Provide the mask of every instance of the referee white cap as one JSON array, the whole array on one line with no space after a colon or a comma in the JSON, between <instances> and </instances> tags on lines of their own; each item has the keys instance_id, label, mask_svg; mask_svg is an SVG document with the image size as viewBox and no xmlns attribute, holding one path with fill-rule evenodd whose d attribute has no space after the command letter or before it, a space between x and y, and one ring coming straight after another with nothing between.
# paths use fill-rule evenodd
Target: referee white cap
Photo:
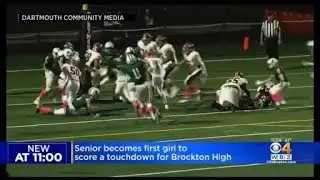
<instances>
[{"instance_id":1,"label":"referee white cap","mask_svg":"<svg viewBox=\"0 0 320 180\"><path fill-rule=\"evenodd\" d=\"M311 40L307 42L307 46L312 47L314 46L314 42L315 41Z\"/></svg>"}]
</instances>

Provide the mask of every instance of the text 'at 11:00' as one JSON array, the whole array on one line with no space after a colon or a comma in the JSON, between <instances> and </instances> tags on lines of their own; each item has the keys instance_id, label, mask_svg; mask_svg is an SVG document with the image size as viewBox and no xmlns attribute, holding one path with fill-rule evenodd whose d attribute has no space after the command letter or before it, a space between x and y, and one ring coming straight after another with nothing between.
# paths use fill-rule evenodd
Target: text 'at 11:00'
<instances>
[{"instance_id":1,"label":"text 'at 11:00'","mask_svg":"<svg viewBox=\"0 0 320 180\"><path fill-rule=\"evenodd\" d=\"M69 161L67 160L68 154L68 148L67 143L62 143L44 144L38 143L40 144L31 143L27 144L15 143L9 143L8 146L9 146L8 151L9 149L9 158L8 156L9 163L66 163Z\"/></svg>"}]
</instances>

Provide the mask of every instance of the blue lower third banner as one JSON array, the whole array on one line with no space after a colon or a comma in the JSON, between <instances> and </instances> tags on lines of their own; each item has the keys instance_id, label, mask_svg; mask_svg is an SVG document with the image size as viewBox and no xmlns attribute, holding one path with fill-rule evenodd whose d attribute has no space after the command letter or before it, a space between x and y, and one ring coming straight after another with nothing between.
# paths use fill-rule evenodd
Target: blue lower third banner
<instances>
[{"instance_id":1,"label":"blue lower third banner","mask_svg":"<svg viewBox=\"0 0 320 180\"><path fill-rule=\"evenodd\" d=\"M0 160L1 164L25 163L27 164L36 163L85 164L252 164L256 163L271 164L315 164L320 162L320 154L315 152L320 152L320 143L304 142L293 142L289 143L275 142L54 142L56 143L42 142L11 143L0 143L0 150L1 156Z\"/></svg>"}]
</instances>

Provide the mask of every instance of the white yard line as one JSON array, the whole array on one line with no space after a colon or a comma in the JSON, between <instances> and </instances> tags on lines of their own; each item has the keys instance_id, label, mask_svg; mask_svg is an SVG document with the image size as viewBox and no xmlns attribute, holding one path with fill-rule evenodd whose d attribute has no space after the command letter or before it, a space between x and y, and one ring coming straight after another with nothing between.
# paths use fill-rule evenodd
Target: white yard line
<instances>
[{"instance_id":1,"label":"white yard line","mask_svg":"<svg viewBox=\"0 0 320 180\"><path fill-rule=\"evenodd\" d=\"M267 57L253 57L247 58L243 57L245 58L227 58L223 59L209 60L205 60L205 62L223 62L238 61L249 61L263 59L267 60ZM293 55L289 56L280 56L280 59L288 59L295 58L306 57L310 57L310 55Z\"/></svg>"},{"instance_id":2,"label":"white yard line","mask_svg":"<svg viewBox=\"0 0 320 180\"><path fill-rule=\"evenodd\" d=\"M36 87L34 88L19 88L9 89L5 92L7 93L17 91L26 90L24 91L29 90L41 90L41 87Z\"/></svg>"},{"instance_id":3,"label":"white yard line","mask_svg":"<svg viewBox=\"0 0 320 180\"><path fill-rule=\"evenodd\" d=\"M201 171L211 170L224 169L232 168L249 167L262 165L266 165L264 164L260 164L256 163L258 164L235 165L221 166L210 167L198 168L193 168L176 170L164 171L153 172L139 173L133 174L117 175L112 177L127 177L146 176L158 175L167 174L171 174L188 172ZM296 133L311 132L314 130L312 129L307 129L305 130L286 131L276 132L254 133L248 134L228 135L223 136L205 137L198 138L180 139L172 140L158 141L161 142L170 142L185 141L202 140L206 140L211 139L209 140L215 139L230 138L239 137L258 136L268 135L279 134Z\"/></svg>"},{"instance_id":4,"label":"white yard line","mask_svg":"<svg viewBox=\"0 0 320 180\"><path fill-rule=\"evenodd\" d=\"M5 92L7 93L14 92L14 91L31 90L41 90L41 87L37 87L33 88L21 88L9 89ZM225 76L223 77L211 77L205 78L208 80L225 79L232 77L230 76ZM309 72L298 72L294 73L286 73L289 75L302 75L304 74L308 75L311 73ZM248 75L245 77L261 77L268 76L268 74L261 74L257 75ZM181 79L179 80L174 80L174 82L181 82L185 81ZM112 83L111 84L107 84L104 86L113 85L113 83Z\"/></svg>"},{"instance_id":5,"label":"white yard line","mask_svg":"<svg viewBox=\"0 0 320 180\"><path fill-rule=\"evenodd\" d=\"M127 117L125 118L105 119L96 120L94 119L89 120L85 121L71 121L67 122L51 123L35 124L21 125L7 126L7 129L29 128L35 127L54 126L69 125L82 124L97 123L106 122L121 121L125 121L138 120L142 118L140 117ZM188 114L183 114L169 115L163 117L165 118L177 117L196 116L210 115L217 114L228 114L233 113L230 111L224 111L220 112L212 112ZM237 111L234 113L242 113L253 112L270 111L275 110L272 108L268 108L270 109L259 109L251 110ZM285 107L281 108L281 110L298 109L308 108L312 108L315 106L311 105L306 105L308 106L299 106Z\"/></svg>"},{"instance_id":6,"label":"white yard line","mask_svg":"<svg viewBox=\"0 0 320 180\"><path fill-rule=\"evenodd\" d=\"M206 129L227 128L231 127L248 126L256 125L273 124L285 123L300 122L304 122L313 121L313 119L305 119L303 120L291 120L273 121L269 122L253 123L235 124L223 125L213 126L193 127L180 128L162 129L157 129L141 131L121 132L117 133L113 133L93 134L86 135L70 136L55 137L49 138L32 139L28 140L15 140L15 142L34 141L62 140L67 139L73 139L86 138L97 137L118 136L123 136L137 134L154 133L169 132L182 131L195 130Z\"/></svg>"},{"instance_id":7,"label":"white yard line","mask_svg":"<svg viewBox=\"0 0 320 180\"><path fill-rule=\"evenodd\" d=\"M313 126L309 126L299 125L253 125L251 126L262 127L277 127L292 128L315 128Z\"/></svg>"},{"instance_id":8,"label":"white yard line","mask_svg":"<svg viewBox=\"0 0 320 180\"><path fill-rule=\"evenodd\" d=\"M220 59L206 60L203 61L207 62L221 62L238 61L248 61L252 60L267 59L266 57L249 57L245 58L246 57L242 58L228 58ZM43 69L22 69L20 70L7 70L7 73L22 72L39 71L43 71ZM284 59L296 58L303 57L308 57L311 55L294 55L290 56L282 56L279 58Z\"/></svg>"},{"instance_id":9,"label":"white yard line","mask_svg":"<svg viewBox=\"0 0 320 180\"><path fill-rule=\"evenodd\" d=\"M35 105L32 103L15 103L13 104L7 104L6 107L24 106L31 105ZM315 86L294 86L289 88L290 89L299 89L308 88L312 88ZM215 91L206 91L208 92L204 92L204 94L214 94L217 92ZM49 102L43 102L43 104L55 104L57 103ZM256 89L250 89L250 91L256 91ZM105 99L100 99L103 100ZM179 95L181 95L180 93Z\"/></svg>"},{"instance_id":10,"label":"white yard line","mask_svg":"<svg viewBox=\"0 0 320 180\"><path fill-rule=\"evenodd\" d=\"M182 169L178 170L164 171L155 172L145 173L131 174L123 175L111 176L114 177L128 177L145 176L160 175L165 174L169 174L180 173L189 172L200 171L211 170L224 169L233 168L250 167L255 166L264 165L266 164L247 164L245 165L236 165L220 166L210 167L198 168Z\"/></svg>"}]
</instances>

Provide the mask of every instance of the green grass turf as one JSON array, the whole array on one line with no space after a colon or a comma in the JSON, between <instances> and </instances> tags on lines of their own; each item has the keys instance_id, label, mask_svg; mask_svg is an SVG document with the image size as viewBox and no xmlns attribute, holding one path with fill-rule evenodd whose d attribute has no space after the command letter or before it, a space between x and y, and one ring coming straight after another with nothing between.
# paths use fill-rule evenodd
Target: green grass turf
<instances>
[{"instance_id":1,"label":"green grass turf","mask_svg":"<svg viewBox=\"0 0 320 180\"><path fill-rule=\"evenodd\" d=\"M170 100L170 110L164 110L160 100L156 100L156 104L160 107L164 117L159 125L152 124L150 120L137 118L131 106L121 103L111 104L105 101L101 101L94 105L96 110L102 111L102 116L96 119L87 116L71 117L43 116L35 114L33 105L27 104L33 102L37 95L36 93L25 93L19 94L7 93L7 128L8 140L22 141L26 140L43 141L74 141L85 140L89 141L100 140L104 141L113 140L153 140L157 141L182 139L190 141L196 140L219 141L269 141L273 137L290 137L294 141L313 141L313 85L309 74L309 70L296 68L304 58L289 58L280 60L280 65L284 68L293 87L285 90L288 103L280 111L268 110L251 112L217 113L209 110L210 102L215 98L214 93L226 79L232 76L233 71L240 70L247 76L251 89L255 88L254 81L268 77L265 66L265 59L260 59L247 61L207 62L209 78L206 88L207 93L204 97L202 102L192 102L184 104L177 104L178 97ZM12 176L135 176L267 176L313 176L313 165L249 165L245 167L233 166L200 165L65 165L9 165L9 171ZM20 72L7 74L7 91L14 88L18 89L37 88L43 83L43 72ZM176 73L174 78L180 87L186 74L183 68ZM110 99L111 83L103 88L104 95L102 99ZM214 59L212 56L204 59Z\"/></svg>"}]
</instances>

